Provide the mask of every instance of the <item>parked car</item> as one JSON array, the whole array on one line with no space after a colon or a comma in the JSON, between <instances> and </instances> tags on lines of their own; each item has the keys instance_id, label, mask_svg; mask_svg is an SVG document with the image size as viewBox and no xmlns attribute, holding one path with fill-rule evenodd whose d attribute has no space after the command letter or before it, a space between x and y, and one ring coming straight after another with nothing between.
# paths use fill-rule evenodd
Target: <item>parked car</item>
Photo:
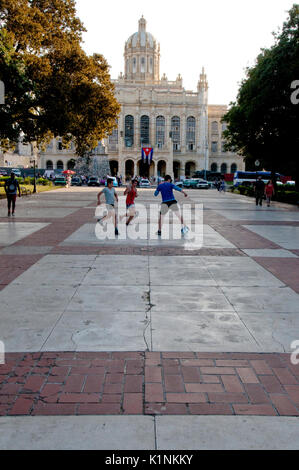
<instances>
[{"instance_id":1,"label":"parked car","mask_svg":"<svg viewBox=\"0 0 299 470\"><path fill-rule=\"evenodd\" d=\"M183 181L183 186L186 188L197 188L197 185L200 180L197 178L189 178L191 179L187 179Z\"/></svg>"},{"instance_id":2,"label":"parked car","mask_svg":"<svg viewBox=\"0 0 299 470\"><path fill-rule=\"evenodd\" d=\"M288 180L290 181L285 181L287 182L283 183L279 181L276 182L277 185L284 185L282 184L294 186L296 183L296 182L292 180Z\"/></svg>"},{"instance_id":3,"label":"parked car","mask_svg":"<svg viewBox=\"0 0 299 470\"><path fill-rule=\"evenodd\" d=\"M62 186L66 186L67 182L66 178L63 176L56 176L55 180L54 181L54 185L56 186L60 185Z\"/></svg>"},{"instance_id":4,"label":"parked car","mask_svg":"<svg viewBox=\"0 0 299 470\"><path fill-rule=\"evenodd\" d=\"M140 184L141 189L143 187L147 188L145 187L151 187L150 181L147 179L141 179Z\"/></svg>"},{"instance_id":5,"label":"parked car","mask_svg":"<svg viewBox=\"0 0 299 470\"><path fill-rule=\"evenodd\" d=\"M71 184L71 186L82 186L82 179L80 177L76 176L75 175L72 179Z\"/></svg>"},{"instance_id":6,"label":"parked car","mask_svg":"<svg viewBox=\"0 0 299 470\"><path fill-rule=\"evenodd\" d=\"M92 176L94 177L89 177L88 184L88 186L100 186L100 181L98 177Z\"/></svg>"},{"instance_id":7,"label":"parked car","mask_svg":"<svg viewBox=\"0 0 299 470\"><path fill-rule=\"evenodd\" d=\"M183 182L182 181L179 181L174 183L177 187L183 188Z\"/></svg>"},{"instance_id":8,"label":"parked car","mask_svg":"<svg viewBox=\"0 0 299 470\"><path fill-rule=\"evenodd\" d=\"M12 169L11 172L15 174L16 177L22 177L22 174L20 169Z\"/></svg>"},{"instance_id":9,"label":"parked car","mask_svg":"<svg viewBox=\"0 0 299 470\"><path fill-rule=\"evenodd\" d=\"M209 189L210 187L210 183L203 179L200 179L198 182L197 186L195 186L199 189Z\"/></svg>"}]
</instances>

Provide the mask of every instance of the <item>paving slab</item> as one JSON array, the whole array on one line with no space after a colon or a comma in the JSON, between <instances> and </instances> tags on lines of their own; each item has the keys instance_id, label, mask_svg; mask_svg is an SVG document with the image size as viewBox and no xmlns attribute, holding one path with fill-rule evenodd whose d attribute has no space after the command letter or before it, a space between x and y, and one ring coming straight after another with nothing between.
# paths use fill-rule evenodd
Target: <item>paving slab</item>
<instances>
[{"instance_id":1,"label":"paving slab","mask_svg":"<svg viewBox=\"0 0 299 470\"><path fill-rule=\"evenodd\" d=\"M299 249L299 227L295 226L273 226L269 225L263 226L264 225L255 226L252 225L248 226L244 226L248 229L272 241L283 248L288 250ZM299 220L299 215L297 215L297 216Z\"/></svg>"},{"instance_id":2,"label":"paving slab","mask_svg":"<svg viewBox=\"0 0 299 470\"><path fill-rule=\"evenodd\" d=\"M162 417L157 417L156 430L157 428L157 449L162 450L166 449L177 450L181 449L188 450L298 450L299 446L298 440L299 424L299 418L255 417L248 416L242 417L196 416L183 419L180 416Z\"/></svg>"},{"instance_id":3,"label":"paving slab","mask_svg":"<svg viewBox=\"0 0 299 470\"><path fill-rule=\"evenodd\" d=\"M260 344L255 339L235 312L207 312L184 309L174 312L168 312L162 311L158 308L153 308L151 312L152 337L153 351L225 351L262 351Z\"/></svg>"},{"instance_id":4,"label":"paving slab","mask_svg":"<svg viewBox=\"0 0 299 470\"><path fill-rule=\"evenodd\" d=\"M41 417L20 417L0 418L0 449L5 450L116 450L146 450L155 448L154 418L147 416L124 416L120 417L114 416L51 416Z\"/></svg>"},{"instance_id":5,"label":"paving slab","mask_svg":"<svg viewBox=\"0 0 299 470\"><path fill-rule=\"evenodd\" d=\"M4 246L12 245L14 243L46 227L49 224L41 223L34 223L18 222L12 221L14 222L0 222L0 235L1 245Z\"/></svg>"},{"instance_id":6,"label":"paving slab","mask_svg":"<svg viewBox=\"0 0 299 470\"><path fill-rule=\"evenodd\" d=\"M274 221L299 221L299 211L295 210L293 211L271 210L270 211L266 208L262 209L258 208L250 211L230 210L226 210L225 212L216 210L220 215L224 215L227 219L239 221L243 220L258 221L265 221L269 222Z\"/></svg>"},{"instance_id":7,"label":"paving slab","mask_svg":"<svg viewBox=\"0 0 299 470\"><path fill-rule=\"evenodd\" d=\"M288 250L282 249L243 249L242 251L247 255L251 257L256 257L275 258L297 258L297 255Z\"/></svg>"},{"instance_id":8,"label":"paving slab","mask_svg":"<svg viewBox=\"0 0 299 470\"><path fill-rule=\"evenodd\" d=\"M293 290L288 287L267 287L267 289L263 287L247 287L246 289L239 287L222 287L223 293L235 310L239 313L246 312L251 313L261 312L261 314L266 313L271 313L275 317L275 313L299 313L299 296Z\"/></svg>"},{"instance_id":9,"label":"paving slab","mask_svg":"<svg viewBox=\"0 0 299 470\"><path fill-rule=\"evenodd\" d=\"M150 320L145 312L109 312L105 311L89 312L65 312L43 345L42 351L55 351L59 350L68 351L126 351L129 349L132 351L142 351L151 348L151 343Z\"/></svg>"}]
</instances>

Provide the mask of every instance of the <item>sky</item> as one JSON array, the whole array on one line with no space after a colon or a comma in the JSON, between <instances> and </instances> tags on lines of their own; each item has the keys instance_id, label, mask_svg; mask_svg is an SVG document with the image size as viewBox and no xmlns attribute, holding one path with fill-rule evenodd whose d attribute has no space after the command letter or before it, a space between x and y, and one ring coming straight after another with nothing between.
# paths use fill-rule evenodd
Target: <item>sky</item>
<instances>
[{"instance_id":1,"label":"sky","mask_svg":"<svg viewBox=\"0 0 299 470\"><path fill-rule=\"evenodd\" d=\"M129 36L138 31L138 21L143 15L147 21L147 31L151 33L160 44L160 75L166 74L169 80L175 80L179 72L183 79L183 85L187 90L196 91L198 78L204 66L209 84L209 104L227 105L236 99L240 83L245 76L246 67L254 65L255 60L261 49L269 47L274 43L273 32L277 32L287 17L287 13L296 0L175 0L76 0L77 12L87 31L83 36L83 48L88 54L99 53L103 54L110 66L111 79L117 79L120 72L124 72L124 45Z\"/></svg>"}]
</instances>

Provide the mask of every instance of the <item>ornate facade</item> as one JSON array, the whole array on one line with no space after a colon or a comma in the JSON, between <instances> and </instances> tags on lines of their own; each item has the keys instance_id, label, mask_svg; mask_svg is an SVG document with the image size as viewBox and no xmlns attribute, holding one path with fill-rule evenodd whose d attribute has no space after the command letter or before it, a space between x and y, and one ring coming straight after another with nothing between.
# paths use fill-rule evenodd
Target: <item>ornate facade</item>
<instances>
[{"instance_id":1,"label":"ornate facade","mask_svg":"<svg viewBox=\"0 0 299 470\"><path fill-rule=\"evenodd\" d=\"M243 159L234 153L224 151L223 131L226 125L220 122L227 109L226 105L208 105L208 80L203 68L195 91L184 90L181 74L173 81L169 81L165 74L160 78L160 46L155 39L146 29L146 20L142 17L139 21L138 31L129 37L125 44L124 57L124 70L114 82L116 97L121 105L121 111L116 128L112 135L99 144L96 154L106 154L110 162L111 174L125 176L163 176L167 173L177 178L183 176L191 176L195 171L204 169L226 173L231 173L244 168ZM64 150L57 139L51 143L46 152L41 154L41 168L65 168L72 165L75 157L72 149ZM141 148L149 146L155 150L151 166L141 161Z\"/></svg>"}]
</instances>

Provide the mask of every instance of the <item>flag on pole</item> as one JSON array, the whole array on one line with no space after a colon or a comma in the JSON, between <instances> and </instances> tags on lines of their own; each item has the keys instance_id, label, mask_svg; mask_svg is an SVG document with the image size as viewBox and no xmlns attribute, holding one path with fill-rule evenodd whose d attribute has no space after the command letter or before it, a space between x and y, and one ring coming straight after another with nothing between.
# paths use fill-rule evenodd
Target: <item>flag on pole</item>
<instances>
[{"instance_id":1,"label":"flag on pole","mask_svg":"<svg viewBox=\"0 0 299 470\"><path fill-rule=\"evenodd\" d=\"M143 162L148 161L146 162L150 165L153 159L153 148L148 147L144 147L143 149L142 147L142 160Z\"/></svg>"}]
</instances>

